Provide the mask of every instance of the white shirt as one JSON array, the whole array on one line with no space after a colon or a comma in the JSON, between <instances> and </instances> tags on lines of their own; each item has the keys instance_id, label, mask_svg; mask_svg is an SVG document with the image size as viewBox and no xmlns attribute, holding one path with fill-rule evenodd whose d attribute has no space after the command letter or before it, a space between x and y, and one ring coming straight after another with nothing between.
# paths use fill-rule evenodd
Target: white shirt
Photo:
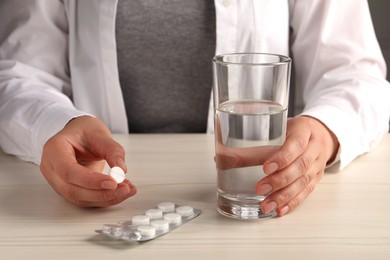
<instances>
[{"instance_id":1,"label":"white shirt","mask_svg":"<svg viewBox=\"0 0 390 260\"><path fill-rule=\"evenodd\" d=\"M6 152L28 161L40 163L43 146L48 139L62 129L71 118L86 114L91 114L103 120L114 133L128 133L127 120L118 78L115 38L115 18L117 2L112 0L67 0L59 1L35 0L27 1L1 0L0 12L0 146ZM340 143L339 159L341 169L358 156L374 148L388 130L390 114L390 84L385 80L386 66L374 33L367 2L352 0L215 0L217 37L216 54L238 52L270 52L292 56L296 75L296 86L300 101L304 105L302 114L309 115L322 121L337 137ZM208 131L213 131L213 109L210 103Z\"/></svg>"}]
</instances>

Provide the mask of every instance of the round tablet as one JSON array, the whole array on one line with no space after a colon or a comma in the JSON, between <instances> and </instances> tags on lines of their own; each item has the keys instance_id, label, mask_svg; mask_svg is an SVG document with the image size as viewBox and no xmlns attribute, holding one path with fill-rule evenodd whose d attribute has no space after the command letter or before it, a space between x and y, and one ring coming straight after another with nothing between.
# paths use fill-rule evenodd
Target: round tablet
<instances>
[{"instance_id":1,"label":"round tablet","mask_svg":"<svg viewBox=\"0 0 390 260\"><path fill-rule=\"evenodd\" d=\"M114 166L109 172L109 176L110 176L118 183L119 183L123 182L125 178L125 174L123 170L119 167L118 166Z\"/></svg>"},{"instance_id":2,"label":"round tablet","mask_svg":"<svg viewBox=\"0 0 390 260\"><path fill-rule=\"evenodd\" d=\"M137 226L140 225L148 225L150 222L150 218L148 216L144 215L137 215L132 217L132 224Z\"/></svg>"},{"instance_id":3,"label":"round tablet","mask_svg":"<svg viewBox=\"0 0 390 260\"><path fill-rule=\"evenodd\" d=\"M171 224L181 224L182 220L180 215L176 213L167 213L162 217L166 220Z\"/></svg>"},{"instance_id":4,"label":"round tablet","mask_svg":"<svg viewBox=\"0 0 390 260\"><path fill-rule=\"evenodd\" d=\"M187 217L193 215L194 213L194 209L192 207L188 206L181 206L176 208L176 213L177 213L183 217Z\"/></svg>"},{"instance_id":5,"label":"round tablet","mask_svg":"<svg viewBox=\"0 0 390 260\"><path fill-rule=\"evenodd\" d=\"M161 219L159 220L153 220L151 221L151 225L155 227L156 229L156 230L160 231L164 231L164 232L169 230L169 222L170 221Z\"/></svg>"},{"instance_id":6,"label":"round tablet","mask_svg":"<svg viewBox=\"0 0 390 260\"><path fill-rule=\"evenodd\" d=\"M146 225L142 225L137 227L137 231L139 231L142 236L151 237L155 236L156 232L156 228L154 226Z\"/></svg>"},{"instance_id":7,"label":"round tablet","mask_svg":"<svg viewBox=\"0 0 390 260\"><path fill-rule=\"evenodd\" d=\"M147 216L152 220L153 219L162 219L163 213L164 212L160 209L150 209L146 211L145 214Z\"/></svg>"},{"instance_id":8,"label":"round tablet","mask_svg":"<svg viewBox=\"0 0 390 260\"><path fill-rule=\"evenodd\" d=\"M171 202L162 202L160 203L156 206L164 212L164 213L173 212L175 211L175 204Z\"/></svg>"}]
</instances>

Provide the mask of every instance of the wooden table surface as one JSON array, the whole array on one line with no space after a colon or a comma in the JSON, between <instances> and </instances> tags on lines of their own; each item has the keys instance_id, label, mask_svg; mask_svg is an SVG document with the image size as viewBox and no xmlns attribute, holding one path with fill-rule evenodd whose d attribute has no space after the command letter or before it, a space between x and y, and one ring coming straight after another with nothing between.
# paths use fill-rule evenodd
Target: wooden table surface
<instances>
[{"instance_id":1,"label":"wooden table surface","mask_svg":"<svg viewBox=\"0 0 390 260\"><path fill-rule=\"evenodd\" d=\"M115 137L126 149L126 158L129 172L128 176L138 187L138 194L117 206L100 209L82 209L67 202L53 191L36 166L0 152L0 259L180 259L292 259L390 259L390 135L386 135L382 142L375 150L358 158L344 170L338 173L328 172L308 199L297 209L284 217L249 221L233 220L220 215L216 210L216 175L214 163L214 139L212 135L203 134L171 135L116 135ZM150 241L129 243L108 239L94 232L104 224L131 219L132 215L140 214L162 201L171 201L181 205L187 205L202 209L202 215L166 235Z\"/></svg>"}]
</instances>

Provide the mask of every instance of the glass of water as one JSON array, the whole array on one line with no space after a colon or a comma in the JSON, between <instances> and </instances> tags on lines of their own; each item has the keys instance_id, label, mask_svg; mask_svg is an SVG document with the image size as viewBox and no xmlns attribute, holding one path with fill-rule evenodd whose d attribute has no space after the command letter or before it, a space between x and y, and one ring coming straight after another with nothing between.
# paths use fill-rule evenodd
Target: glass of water
<instances>
[{"instance_id":1,"label":"glass of water","mask_svg":"<svg viewBox=\"0 0 390 260\"><path fill-rule=\"evenodd\" d=\"M261 211L260 204L265 198L256 194L256 184L264 175L262 163L285 142L289 92L289 86L291 66L291 61L289 57L275 54L259 53L234 53L218 55L213 58L213 86L215 121L215 142L218 190L217 197L218 211L223 215L240 219L255 219L274 216L275 212L266 214Z\"/></svg>"}]
</instances>

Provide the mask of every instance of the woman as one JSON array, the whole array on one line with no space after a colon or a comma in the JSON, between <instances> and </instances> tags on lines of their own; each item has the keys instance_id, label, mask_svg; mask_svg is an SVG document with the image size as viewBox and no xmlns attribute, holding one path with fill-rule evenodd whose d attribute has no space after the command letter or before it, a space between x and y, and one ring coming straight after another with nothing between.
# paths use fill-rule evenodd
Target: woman
<instances>
[{"instance_id":1,"label":"woman","mask_svg":"<svg viewBox=\"0 0 390 260\"><path fill-rule=\"evenodd\" d=\"M212 54L239 52L270 52L293 56L296 77L296 91L303 103L302 113L289 120L286 141L282 148L264 163L264 171L269 175L256 184L258 194L271 193L261 205L265 214L276 208L279 217L293 210L309 195L321 178L326 167L337 162L340 170L355 158L376 146L388 128L390 96L389 85L385 79L386 67L374 33L367 2L350 0L340 2L336 0L312 1L297 0L283 1L241 1L225 0L180 2L184 1L78 1L74 0L54 1L37 0L23 1L3 0L0 5L0 145L4 151L40 165L42 173L57 192L68 200L81 206L99 207L117 204L135 194L137 188L128 181L118 185L109 177L94 172L101 172L105 160L111 166L119 166L126 170L124 149L111 138L110 132L118 133L172 131L205 131L212 132L212 110L208 102L211 90L211 70L203 77L198 71L210 62ZM146 98L161 80L169 90L159 89L157 104L148 115L164 110L164 100L169 100L176 93L175 100L182 100L186 94L195 92L190 83L182 88L169 87L172 82L187 82L198 78L202 84L199 100L186 109L186 102L180 107L188 111L203 111L191 128L184 127L192 121L180 114L177 120L169 120L170 115L177 116L175 109L170 109L164 118L172 124L163 130L150 122L159 118L147 120L141 115L144 108L138 97ZM163 53L186 53L188 47L196 56L188 56L192 62L199 56L200 64L176 64L177 59L169 60ZM166 66L174 70L174 74L157 73ZM164 62L149 70L145 69L156 60ZM145 79L147 75L157 81L136 81ZM144 61L149 61L141 66L135 61ZM169 41L164 37L182 40Z\"/></svg>"}]
</instances>

